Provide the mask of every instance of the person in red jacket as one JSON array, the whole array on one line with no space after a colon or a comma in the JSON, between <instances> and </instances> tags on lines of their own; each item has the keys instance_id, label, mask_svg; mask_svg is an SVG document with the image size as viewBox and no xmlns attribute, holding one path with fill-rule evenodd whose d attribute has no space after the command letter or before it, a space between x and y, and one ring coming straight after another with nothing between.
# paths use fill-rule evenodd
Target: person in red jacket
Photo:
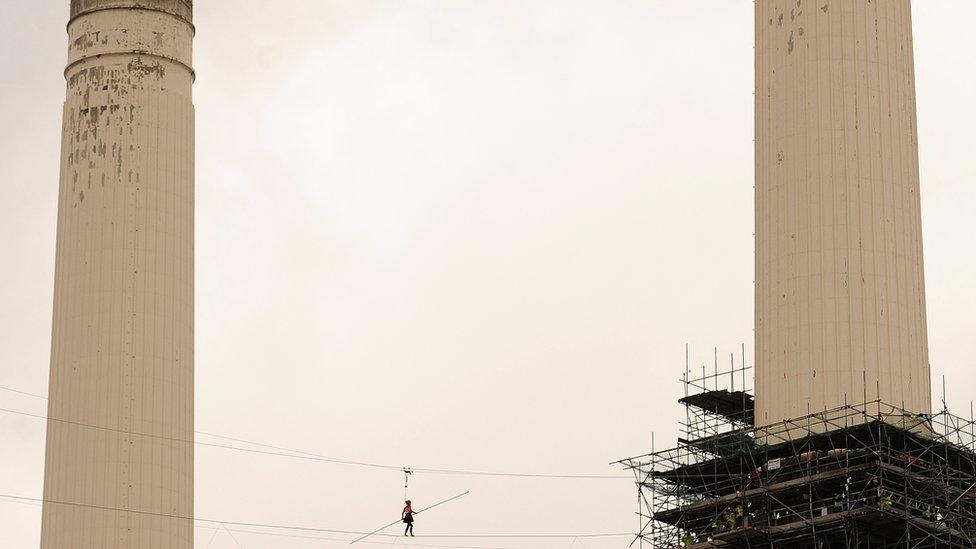
<instances>
[{"instance_id":1,"label":"person in red jacket","mask_svg":"<svg viewBox=\"0 0 976 549\"><path fill-rule=\"evenodd\" d=\"M404 536L413 536L413 516L414 512L413 512L410 500L406 500L405 503L406 504L402 512L402 520L406 525Z\"/></svg>"}]
</instances>

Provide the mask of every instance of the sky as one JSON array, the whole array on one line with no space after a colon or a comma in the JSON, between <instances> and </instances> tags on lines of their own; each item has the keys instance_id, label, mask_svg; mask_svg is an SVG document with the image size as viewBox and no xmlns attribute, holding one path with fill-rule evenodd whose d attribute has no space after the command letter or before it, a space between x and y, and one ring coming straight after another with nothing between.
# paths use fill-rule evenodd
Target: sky
<instances>
[{"instance_id":1,"label":"sky","mask_svg":"<svg viewBox=\"0 0 976 549\"><path fill-rule=\"evenodd\" d=\"M553 474L616 475L615 460L664 446L677 436L678 395L687 342L694 367L743 352L752 364L753 287L753 3L749 0L439 0L200 0L196 6L196 428L203 432L334 457L394 466L378 469L201 446L196 449L196 515L206 519L369 531L397 517L404 494L403 467ZM4 1L0 30L0 191L0 386L38 395L47 393L67 0ZM976 100L976 51L969 42L976 6L971 0L915 0L914 11L924 243L934 401L941 402L941 377L946 375L949 406L964 413L976 394L976 314L976 216ZM408 492L418 508L467 490L470 494L417 518L416 534L581 534L635 531L635 486L626 479L569 479L415 473ZM41 497L45 423L0 411L0 494ZM209 549L340 547L348 542L254 533L252 528L201 523L196 546ZM414 546L608 549L628 546L627 538L417 538ZM0 546L37 547L40 508L0 498ZM44 399L0 389L0 408L44 415ZM260 448L200 434L200 441ZM386 546L400 546L393 538L374 538Z\"/></svg>"}]
</instances>

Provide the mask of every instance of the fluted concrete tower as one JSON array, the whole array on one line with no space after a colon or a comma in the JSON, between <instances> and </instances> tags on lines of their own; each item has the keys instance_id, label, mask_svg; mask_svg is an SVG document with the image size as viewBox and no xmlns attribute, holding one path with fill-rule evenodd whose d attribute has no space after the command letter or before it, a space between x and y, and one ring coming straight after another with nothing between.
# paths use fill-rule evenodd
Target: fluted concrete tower
<instances>
[{"instance_id":1,"label":"fluted concrete tower","mask_svg":"<svg viewBox=\"0 0 976 549\"><path fill-rule=\"evenodd\" d=\"M756 378L757 422L763 424L801 416L813 411L878 399L914 412L931 412L920 210L915 88L910 0L756 0L756 27Z\"/></svg>"},{"instance_id":2,"label":"fluted concrete tower","mask_svg":"<svg viewBox=\"0 0 976 549\"><path fill-rule=\"evenodd\" d=\"M195 77L191 67L192 11L191 0L72 0L64 111L57 238L49 405L41 549L187 549L193 546L193 516L194 242L194 113L190 91Z\"/></svg>"}]
</instances>

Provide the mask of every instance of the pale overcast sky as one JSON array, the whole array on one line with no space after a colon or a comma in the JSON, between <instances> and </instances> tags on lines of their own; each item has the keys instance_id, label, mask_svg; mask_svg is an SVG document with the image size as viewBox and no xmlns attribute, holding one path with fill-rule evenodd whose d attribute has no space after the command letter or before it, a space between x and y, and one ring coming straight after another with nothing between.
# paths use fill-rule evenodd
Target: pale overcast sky
<instances>
[{"instance_id":1,"label":"pale overcast sky","mask_svg":"<svg viewBox=\"0 0 976 549\"><path fill-rule=\"evenodd\" d=\"M743 343L752 362L753 289L753 2L749 0L438 0L197 0L197 4L196 419L197 430L332 456L402 466L550 473L613 474L609 461L649 451L652 430L659 446L674 440L685 342L691 343L695 364L710 361L714 344L725 358ZM67 0L3 0L0 22L0 186L0 386L45 395L47 387ZM976 51L971 42L976 3L971 0L914 0L914 13L928 311L933 376L949 376L950 403L965 411L976 394L976 245L976 144ZM371 530L399 515L404 477L398 472L198 446L195 511L203 518L354 530ZM625 533L636 529L635 488L626 480L573 480L416 474L409 493L419 507L468 489L471 494L418 518L416 533ZM0 412L0 494L41 497L44 421ZM213 530L201 526L197 546L210 549L340 547L347 543ZM0 546L37 547L40 508L0 500ZM630 538L584 539L416 539L435 546L624 548ZM44 415L44 400L0 390L0 407Z\"/></svg>"}]
</instances>

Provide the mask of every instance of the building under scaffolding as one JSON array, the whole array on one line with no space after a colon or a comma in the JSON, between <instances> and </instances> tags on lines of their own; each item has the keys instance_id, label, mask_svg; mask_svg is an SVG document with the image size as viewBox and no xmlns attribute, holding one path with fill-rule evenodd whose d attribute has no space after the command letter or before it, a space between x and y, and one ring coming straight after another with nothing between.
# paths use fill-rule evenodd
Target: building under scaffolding
<instances>
[{"instance_id":1,"label":"building under scaffolding","mask_svg":"<svg viewBox=\"0 0 976 549\"><path fill-rule=\"evenodd\" d=\"M640 527L635 542L648 547L883 548L976 547L976 458L973 423L944 412L932 414L922 250L917 122L910 0L848 1L755 0L755 381L746 376L745 364L724 374L706 372L694 380L686 365L684 403L687 414L677 446L620 461L635 474L638 486Z\"/></svg>"},{"instance_id":2,"label":"building under scaffolding","mask_svg":"<svg viewBox=\"0 0 976 549\"><path fill-rule=\"evenodd\" d=\"M656 548L768 547L780 548L976 547L976 456L973 418L963 419L945 411L932 415L913 414L879 401L844 406L767 426L753 426L754 399L744 386L719 389L719 379L745 378L745 366L738 370L692 380L684 376L687 419L676 447L619 461L634 473L638 485L640 526L634 546Z\"/></svg>"}]
</instances>

